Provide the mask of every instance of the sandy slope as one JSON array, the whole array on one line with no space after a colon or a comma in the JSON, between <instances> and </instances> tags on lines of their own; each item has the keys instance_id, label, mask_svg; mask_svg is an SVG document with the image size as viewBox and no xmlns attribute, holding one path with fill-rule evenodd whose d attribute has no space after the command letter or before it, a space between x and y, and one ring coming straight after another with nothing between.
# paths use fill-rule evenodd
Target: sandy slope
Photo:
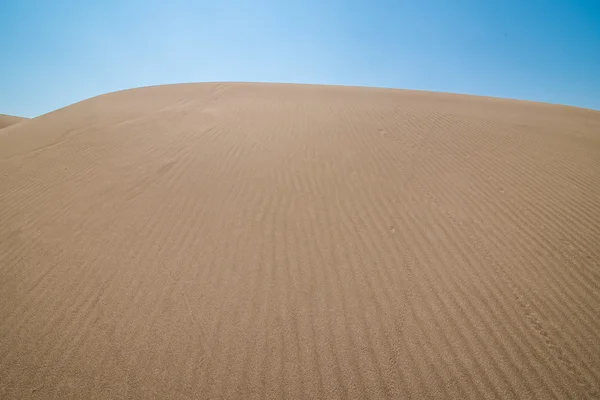
<instances>
[{"instance_id":1,"label":"sandy slope","mask_svg":"<svg viewBox=\"0 0 600 400\"><path fill-rule=\"evenodd\" d=\"M0 114L0 129L16 124L26 119L26 118L2 114Z\"/></svg>"},{"instance_id":2,"label":"sandy slope","mask_svg":"<svg viewBox=\"0 0 600 400\"><path fill-rule=\"evenodd\" d=\"M0 139L0 399L49 399L364 398L581 399L600 395L600 112L550 105L445 94L362 88L253 84L197 84L145 88L103 95L2 131Z\"/></svg>"}]
</instances>

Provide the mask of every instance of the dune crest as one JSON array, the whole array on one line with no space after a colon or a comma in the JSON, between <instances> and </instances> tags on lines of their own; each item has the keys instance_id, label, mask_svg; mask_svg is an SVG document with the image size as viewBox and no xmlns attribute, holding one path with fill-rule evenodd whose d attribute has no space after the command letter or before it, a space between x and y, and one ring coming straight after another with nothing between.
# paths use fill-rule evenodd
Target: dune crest
<instances>
[{"instance_id":1,"label":"dune crest","mask_svg":"<svg viewBox=\"0 0 600 400\"><path fill-rule=\"evenodd\" d=\"M28 119L22 117L14 116L10 115L0 114L0 129L16 124L22 121Z\"/></svg>"},{"instance_id":2,"label":"dune crest","mask_svg":"<svg viewBox=\"0 0 600 400\"><path fill-rule=\"evenodd\" d=\"M211 398L292 398L581 399L600 395L600 112L563 106L449 94L368 88L275 84L219 83L158 86L117 92L89 99L0 132L0 398L140 398L206 399Z\"/></svg>"}]
</instances>

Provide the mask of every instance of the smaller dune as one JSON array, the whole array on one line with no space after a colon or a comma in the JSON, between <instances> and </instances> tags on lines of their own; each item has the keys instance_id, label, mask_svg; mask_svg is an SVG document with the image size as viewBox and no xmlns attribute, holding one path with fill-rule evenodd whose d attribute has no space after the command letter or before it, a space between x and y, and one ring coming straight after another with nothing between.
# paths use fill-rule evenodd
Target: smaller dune
<instances>
[{"instance_id":1,"label":"smaller dune","mask_svg":"<svg viewBox=\"0 0 600 400\"><path fill-rule=\"evenodd\" d=\"M0 114L0 129L16 124L28 118L25 118L21 117L2 114Z\"/></svg>"}]
</instances>

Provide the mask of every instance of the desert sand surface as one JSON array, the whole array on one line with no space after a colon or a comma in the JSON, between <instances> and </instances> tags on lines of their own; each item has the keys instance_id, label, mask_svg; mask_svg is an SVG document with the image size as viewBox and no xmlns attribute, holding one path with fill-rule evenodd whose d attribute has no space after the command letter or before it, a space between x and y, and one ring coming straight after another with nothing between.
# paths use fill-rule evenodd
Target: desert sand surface
<instances>
[{"instance_id":1,"label":"desert sand surface","mask_svg":"<svg viewBox=\"0 0 600 400\"><path fill-rule=\"evenodd\" d=\"M0 129L16 124L26 119L21 117L3 114L0 114Z\"/></svg>"},{"instance_id":2,"label":"desert sand surface","mask_svg":"<svg viewBox=\"0 0 600 400\"><path fill-rule=\"evenodd\" d=\"M600 112L572 107L461 95L370 88L272 84L219 83L155 86L98 96L0 131L0 399L593 399L600 395Z\"/></svg>"}]
</instances>

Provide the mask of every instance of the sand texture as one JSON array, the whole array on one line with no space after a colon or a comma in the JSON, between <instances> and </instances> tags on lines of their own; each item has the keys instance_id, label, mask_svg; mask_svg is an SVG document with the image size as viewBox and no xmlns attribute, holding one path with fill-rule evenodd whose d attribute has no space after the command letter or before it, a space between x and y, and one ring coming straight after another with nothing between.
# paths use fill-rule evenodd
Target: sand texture
<instances>
[{"instance_id":1,"label":"sand texture","mask_svg":"<svg viewBox=\"0 0 600 400\"><path fill-rule=\"evenodd\" d=\"M118 92L96 97L0 131L0 399L385 399L591 399L600 397L600 112L563 106L459 95L369 88L266 84L222 83L159 86Z\"/></svg>"},{"instance_id":2,"label":"sand texture","mask_svg":"<svg viewBox=\"0 0 600 400\"><path fill-rule=\"evenodd\" d=\"M16 124L24 120L25 120L25 118L14 116L2 114L0 114L0 129Z\"/></svg>"}]
</instances>

